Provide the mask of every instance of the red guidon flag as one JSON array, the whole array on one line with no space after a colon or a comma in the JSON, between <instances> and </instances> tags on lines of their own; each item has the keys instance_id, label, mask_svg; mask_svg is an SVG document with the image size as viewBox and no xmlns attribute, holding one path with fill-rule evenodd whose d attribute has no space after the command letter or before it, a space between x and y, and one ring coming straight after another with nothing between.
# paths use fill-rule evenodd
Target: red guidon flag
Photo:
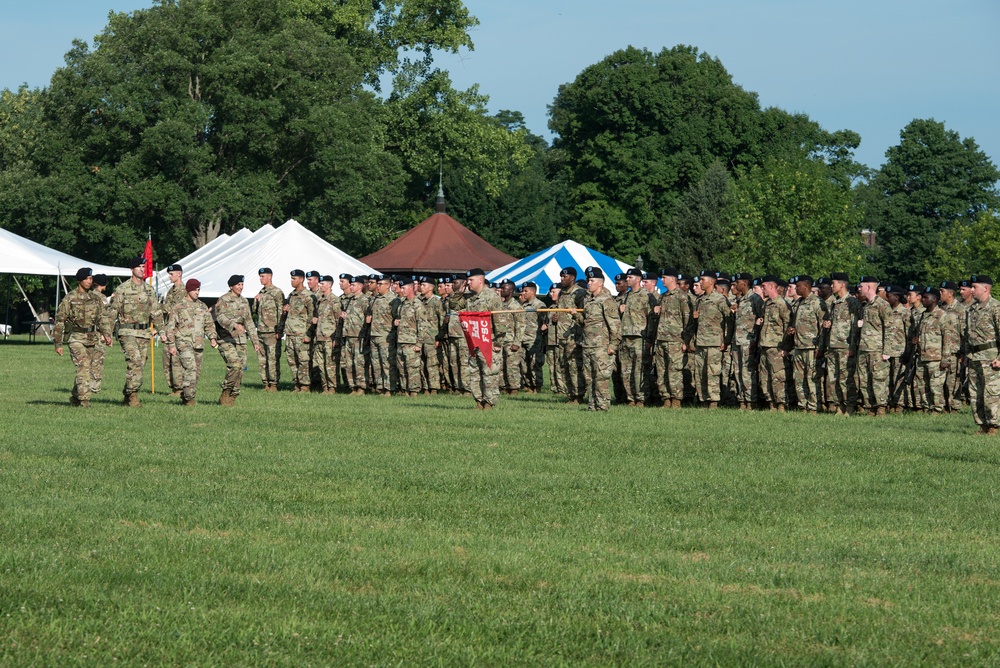
<instances>
[{"instance_id":1,"label":"red guidon flag","mask_svg":"<svg viewBox=\"0 0 1000 668\"><path fill-rule=\"evenodd\" d=\"M144 250L145 266L145 271L144 278L147 279L151 278L153 274L153 251L151 239L148 239Z\"/></svg>"},{"instance_id":2,"label":"red guidon flag","mask_svg":"<svg viewBox=\"0 0 1000 668\"><path fill-rule=\"evenodd\" d=\"M481 350L487 365L492 367L492 349L493 345L492 326L492 312L481 312L461 311L458 315L471 355L477 349Z\"/></svg>"}]
</instances>

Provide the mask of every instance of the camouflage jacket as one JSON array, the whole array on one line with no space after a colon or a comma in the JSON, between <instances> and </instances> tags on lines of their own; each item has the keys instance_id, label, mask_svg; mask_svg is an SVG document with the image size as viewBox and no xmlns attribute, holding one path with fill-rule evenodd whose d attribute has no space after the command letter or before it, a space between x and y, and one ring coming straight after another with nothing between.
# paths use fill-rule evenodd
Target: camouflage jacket
<instances>
[{"instance_id":1,"label":"camouflage jacket","mask_svg":"<svg viewBox=\"0 0 1000 668\"><path fill-rule=\"evenodd\" d=\"M890 313L890 317L886 325L886 335L885 354L891 357L900 357L905 353L907 341L907 333L911 330L908 325L909 315L909 311L902 304L898 304L895 308L891 308ZM956 336L954 340L958 340Z\"/></svg>"},{"instance_id":2,"label":"camouflage jacket","mask_svg":"<svg viewBox=\"0 0 1000 668\"><path fill-rule=\"evenodd\" d=\"M463 338L464 334L457 313L465 308L467 300L465 294L459 293L453 293L447 297L445 304L447 308L445 316L445 327L448 338L455 339Z\"/></svg>"},{"instance_id":3,"label":"camouflage jacket","mask_svg":"<svg viewBox=\"0 0 1000 668\"><path fill-rule=\"evenodd\" d=\"M97 344L102 334L110 335L105 314L106 307L103 298L94 290L84 291L79 287L64 296L57 309L55 319L55 327L53 331L53 340L57 348L68 342L78 342L89 346Z\"/></svg>"},{"instance_id":4,"label":"camouflage jacket","mask_svg":"<svg viewBox=\"0 0 1000 668\"><path fill-rule=\"evenodd\" d=\"M966 318L963 353L972 361L988 362L1000 357L1000 352L997 347L1000 343L1000 301L991 297L986 301L981 303L977 302L966 310Z\"/></svg>"},{"instance_id":5,"label":"camouflage jacket","mask_svg":"<svg viewBox=\"0 0 1000 668\"><path fill-rule=\"evenodd\" d=\"M185 299L172 307L167 321L166 330L168 340L175 345L177 341L183 341L189 344L196 350L204 349L206 339L215 340L217 337L216 328L213 323L213 316L206 304L199 299L193 300Z\"/></svg>"},{"instance_id":6,"label":"camouflage jacket","mask_svg":"<svg viewBox=\"0 0 1000 668\"><path fill-rule=\"evenodd\" d=\"M218 339L228 343L245 344L248 338L256 348L259 342L256 328L253 322L247 300L229 290L216 302L213 313L216 324ZM235 328L237 324L243 325L245 331L242 335L237 333Z\"/></svg>"},{"instance_id":7,"label":"camouflage jacket","mask_svg":"<svg viewBox=\"0 0 1000 668\"><path fill-rule=\"evenodd\" d=\"M832 305L828 312L827 318L831 324L829 332L829 343L828 348L832 350L856 350L858 338L858 330L856 324L861 315L861 304L854 296L846 295L842 298L834 298Z\"/></svg>"},{"instance_id":8,"label":"camouflage jacket","mask_svg":"<svg viewBox=\"0 0 1000 668\"><path fill-rule=\"evenodd\" d=\"M641 337L647 333L648 319L653 310L650 293L643 287L636 291L630 291L626 294L622 309L620 309L621 327L622 336L631 337Z\"/></svg>"},{"instance_id":9,"label":"camouflage jacket","mask_svg":"<svg viewBox=\"0 0 1000 668\"><path fill-rule=\"evenodd\" d=\"M787 329L790 323L791 313L787 301L781 296L775 299L764 299L765 306L758 344L762 348L772 348L785 347Z\"/></svg>"},{"instance_id":10,"label":"camouflage jacket","mask_svg":"<svg viewBox=\"0 0 1000 668\"><path fill-rule=\"evenodd\" d=\"M520 347L523 345L524 332L526 323L526 316L523 305L517 299L512 296L509 300L502 302L504 310L510 310L518 312L510 314L513 327L511 335L507 341L507 345L516 345Z\"/></svg>"},{"instance_id":11,"label":"camouflage jacket","mask_svg":"<svg viewBox=\"0 0 1000 668\"><path fill-rule=\"evenodd\" d=\"M679 343L686 342L686 334L691 317L692 305L688 294L676 288L661 295L659 305L660 311L658 317L656 340L660 342L673 343Z\"/></svg>"},{"instance_id":12,"label":"camouflage jacket","mask_svg":"<svg viewBox=\"0 0 1000 668\"><path fill-rule=\"evenodd\" d=\"M317 320L314 338L318 341L336 341L339 337L340 317L342 309L340 297L331 293L327 295L320 295L316 305L316 316Z\"/></svg>"},{"instance_id":13,"label":"camouflage jacket","mask_svg":"<svg viewBox=\"0 0 1000 668\"><path fill-rule=\"evenodd\" d=\"M621 341L621 320L614 298L605 287L595 295L588 292L584 301L583 314L577 314L576 318L582 330L581 348L610 349L612 354L619 348Z\"/></svg>"},{"instance_id":14,"label":"camouflage jacket","mask_svg":"<svg viewBox=\"0 0 1000 668\"><path fill-rule=\"evenodd\" d=\"M478 295L472 293L468 298L465 311L480 312L504 310L502 301L495 291L485 286ZM492 313L492 331L494 348L502 347L510 339L513 328L512 314Z\"/></svg>"},{"instance_id":15,"label":"camouflage jacket","mask_svg":"<svg viewBox=\"0 0 1000 668\"><path fill-rule=\"evenodd\" d=\"M393 332L393 325L398 309L397 298L392 292L388 292L384 295L376 295L371 299L369 307L369 315L371 316L370 335L373 339L386 340Z\"/></svg>"},{"instance_id":16,"label":"camouflage jacket","mask_svg":"<svg viewBox=\"0 0 1000 668\"><path fill-rule=\"evenodd\" d=\"M765 307L763 299L755 293L751 292L737 299L737 307L734 320L734 328L733 345L748 346L752 341L756 327L755 320L763 316Z\"/></svg>"},{"instance_id":17,"label":"camouflage jacket","mask_svg":"<svg viewBox=\"0 0 1000 668\"><path fill-rule=\"evenodd\" d=\"M964 338L965 334L967 306L956 299L947 308L939 303L938 308L946 310L954 316L952 319L952 325L954 328L954 336L961 342ZM958 354L961 350L956 350L954 354Z\"/></svg>"},{"instance_id":18,"label":"camouflage jacket","mask_svg":"<svg viewBox=\"0 0 1000 668\"><path fill-rule=\"evenodd\" d=\"M146 283L128 280L118 287L106 312L107 324L104 331L111 331L117 321L119 336L133 336L139 338L151 338L150 324L157 329L163 329L163 310L152 287ZM139 325L140 329L129 325Z\"/></svg>"},{"instance_id":19,"label":"camouflage jacket","mask_svg":"<svg viewBox=\"0 0 1000 668\"><path fill-rule=\"evenodd\" d=\"M427 297L419 296L418 299L422 304L421 315L422 323L420 328L423 339L422 343L427 344L433 344L436 340L440 340L445 337L443 331L445 311L443 300L438 296L433 294Z\"/></svg>"},{"instance_id":20,"label":"camouflage jacket","mask_svg":"<svg viewBox=\"0 0 1000 668\"><path fill-rule=\"evenodd\" d=\"M717 292L713 291L699 297L696 304L697 318L692 316L688 326L692 331L690 339L697 347L720 347L729 338L728 329L730 322L730 309L728 300Z\"/></svg>"},{"instance_id":21,"label":"camouflage jacket","mask_svg":"<svg viewBox=\"0 0 1000 668\"><path fill-rule=\"evenodd\" d=\"M341 302L343 312L341 337L345 339L362 337L365 334L366 316L369 304L369 299L363 292L342 297Z\"/></svg>"},{"instance_id":22,"label":"camouflage jacket","mask_svg":"<svg viewBox=\"0 0 1000 668\"><path fill-rule=\"evenodd\" d=\"M422 306L418 298L414 297L413 299L407 299L401 298L398 312L398 316L399 323L396 330L396 335L397 345L401 346L406 345L415 345L420 341L418 332L419 312Z\"/></svg>"},{"instance_id":23,"label":"camouflage jacket","mask_svg":"<svg viewBox=\"0 0 1000 668\"><path fill-rule=\"evenodd\" d=\"M559 343L564 343L568 341L574 341L579 342L581 333L577 319L573 317L573 313L554 313L549 316L555 316L555 322L549 327L555 326L555 335ZM586 290L575 284L570 289L561 293L555 307L563 309L581 309L587 294Z\"/></svg>"},{"instance_id":24,"label":"camouflage jacket","mask_svg":"<svg viewBox=\"0 0 1000 668\"><path fill-rule=\"evenodd\" d=\"M303 338L312 338L314 330L312 320L315 316L316 308L315 298L310 290L304 288L299 291L293 290L289 293L287 300L289 309L285 321L285 334L292 337Z\"/></svg>"},{"instance_id":25,"label":"camouflage jacket","mask_svg":"<svg viewBox=\"0 0 1000 668\"><path fill-rule=\"evenodd\" d=\"M165 297L163 303L163 309L165 321L170 315L174 307L183 302L187 294L184 285L172 284Z\"/></svg>"},{"instance_id":26,"label":"camouflage jacket","mask_svg":"<svg viewBox=\"0 0 1000 668\"><path fill-rule=\"evenodd\" d=\"M537 309L545 309L545 304L536 297L522 304L525 309L531 309L536 312L525 314L525 324L521 340L524 347L528 349L542 344L544 333L541 328L546 321L546 313L539 313Z\"/></svg>"},{"instance_id":27,"label":"camouflage jacket","mask_svg":"<svg viewBox=\"0 0 1000 668\"><path fill-rule=\"evenodd\" d=\"M260 299L253 302L257 317L257 326L259 334L268 334L277 333L281 320L285 300L283 292L273 284L260 290Z\"/></svg>"},{"instance_id":28,"label":"camouflage jacket","mask_svg":"<svg viewBox=\"0 0 1000 668\"><path fill-rule=\"evenodd\" d=\"M822 326L827 314L825 302L815 295L810 295L796 301L791 309L791 318L794 329L793 347L797 349L813 349L821 347L824 330Z\"/></svg>"},{"instance_id":29,"label":"camouflage jacket","mask_svg":"<svg viewBox=\"0 0 1000 668\"><path fill-rule=\"evenodd\" d=\"M955 318L954 314L936 307L933 311L925 311L918 316L914 329L915 335L918 340L920 358L920 362L938 362L945 360L956 354L960 344L954 335L956 328L951 321Z\"/></svg>"},{"instance_id":30,"label":"camouflage jacket","mask_svg":"<svg viewBox=\"0 0 1000 668\"><path fill-rule=\"evenodd\" d=\"M891 308L886 300L876 295L872 301L865 303L862 307L858 348L858 352L865 352L875 354L886 354L886 327L891 318Z\"/></svg>"}]
</instances>

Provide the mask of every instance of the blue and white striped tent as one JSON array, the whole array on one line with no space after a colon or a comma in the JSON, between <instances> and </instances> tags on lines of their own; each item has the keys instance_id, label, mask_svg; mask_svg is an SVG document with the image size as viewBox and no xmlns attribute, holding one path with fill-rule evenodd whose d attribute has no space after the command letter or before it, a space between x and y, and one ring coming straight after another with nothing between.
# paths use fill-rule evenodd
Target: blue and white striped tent
<instances>
[{"instance_id":1,"label":"blue and white striped tent","mask_svg":"<svg viewBox=\"0 0 1000 668\"><path fill-rule=\"evenodd\" d=\"M572 266L578 270L578 279L584 279L584 269L589 266L598 266L604 271L606 287L614 293L614 275L627 271L632 266L590 249L572 240L567 240L525 258L501 267L488 273L486 278L492 282L508 279L519 285L527 281L534 281L538 286L539 293L547 292L552 283L559 283L559 272L563 267Z\"/></svg>"}]
</instances>

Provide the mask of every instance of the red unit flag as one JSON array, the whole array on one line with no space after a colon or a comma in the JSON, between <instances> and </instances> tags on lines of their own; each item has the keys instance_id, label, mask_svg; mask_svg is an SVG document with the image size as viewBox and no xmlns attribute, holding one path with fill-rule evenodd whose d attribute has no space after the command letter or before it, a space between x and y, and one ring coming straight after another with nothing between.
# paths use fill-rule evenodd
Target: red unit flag
<instances>
[{"instance_id":1,"label":"red unit flag","mask_svg":"<svg viewBox=\"0 0 1000 668\"><path fill-rule=\"evenodd\" d=\"M481 350L488 366L492 367L492 350L493 346L492 325L492 312L474 312L466 311L458 313L460 321L471 355L477 349Z\"/></svg>"},{"instance_id":2,"label":"red unit flag","mask_svg":"<svg viewBox=\"0 0 1000 668\"><path fill-rule=\"evenodd\" d=\"M151 278L153 274L153 252L151 238L147 240L144 252L145 264L145 273L144 278L147 279Z\"/></svg>"}]
</instances>

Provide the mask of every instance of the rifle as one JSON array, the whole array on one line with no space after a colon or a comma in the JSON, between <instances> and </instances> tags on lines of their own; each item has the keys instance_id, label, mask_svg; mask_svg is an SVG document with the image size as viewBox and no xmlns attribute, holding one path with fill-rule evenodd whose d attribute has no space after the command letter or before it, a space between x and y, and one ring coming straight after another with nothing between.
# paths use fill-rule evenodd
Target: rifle
<instances>
[{"instance_id":1,"label":"rifle","mask_svg":"<svg viewBox=\"0 0 1000 668\"><path fill-rule=\"evenodd\" d=\"M920 355L919 347L915 345L913 350L902 373L897 376L896 381L890 395L888 404L891 406L898 405L900 397L906 388L912 384L915 374Z\"/></svg>"}]
</instances>

